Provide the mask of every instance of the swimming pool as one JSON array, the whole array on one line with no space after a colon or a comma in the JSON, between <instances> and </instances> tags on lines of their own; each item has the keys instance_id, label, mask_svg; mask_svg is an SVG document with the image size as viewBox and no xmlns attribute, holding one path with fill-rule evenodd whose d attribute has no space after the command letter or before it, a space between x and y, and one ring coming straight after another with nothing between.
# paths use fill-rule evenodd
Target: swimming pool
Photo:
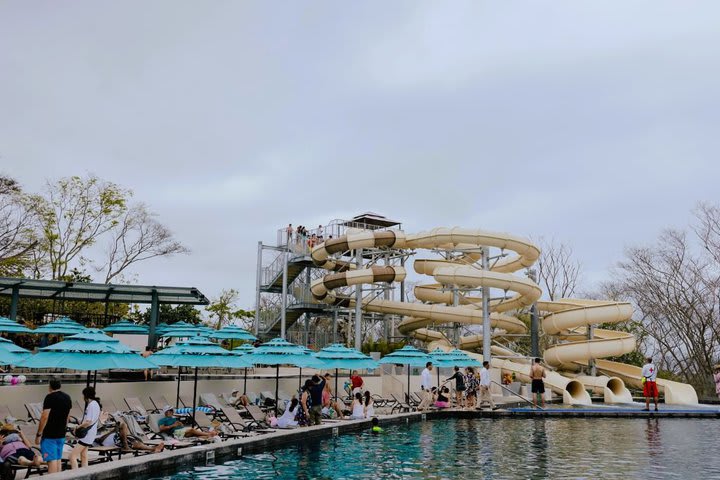
<instances>
[{"instance_id":1,"label":"swimming pool","mask_svg":"<svg viewBox=\"0 0 720 480\"><path fill-rule=\"evenodd\" d=\"M216 479L268 479L272 478L301 479L386 479L424 478L433 479L458 478L519 479L565 478L610 479L720 478L720 439L717 433L718 420L687 419L450 419L389 426L380 435L364 432L319 440L313 439L301 444L247 456L217 466L196 468L152 479L172 480L201 478Z\"/></svg>"}]
</instances>

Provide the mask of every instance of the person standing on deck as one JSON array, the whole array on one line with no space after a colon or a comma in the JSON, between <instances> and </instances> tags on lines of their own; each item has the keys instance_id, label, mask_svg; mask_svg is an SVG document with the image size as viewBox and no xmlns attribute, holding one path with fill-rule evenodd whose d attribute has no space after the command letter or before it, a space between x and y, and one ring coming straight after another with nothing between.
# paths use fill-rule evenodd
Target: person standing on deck
<instances>
[{"instance_id":1,"label":"person standing on deck","mask_svg":"<svg viewBox=\"0 0 720 480\"><path fill-rule=\"evenodd\" d=\"M40 448L43 460L48 464L48 473L55 473L60 472L67 425L69 414L72 407L72 402L70 396L60 390L62 385L59 380L52 378L49 383L49 393L44 399L42 412L35 440L40 440Z\"/></svg>"},{"instance_id":2,"label":"person standing on deck","mask_svg":"<svg viewBox=\"0 0 720 480\"><path fill-rule=\"evenodd\" d=\"M353 370L350 375L351 389L351 398L357 393L363 393L364 381L361 376L356 372L358 371Z\"/></svg>"},{"instance_id":3,"label":"person standing on deck","mask_svg":"<svg viewBox=\"0 0 720 480\"><path fill-rule=\"evenodd\" d=\"M654 400L655 411L658 411L658 398L659 394L656 381L657 375L657 370L655 366L652 362L652 358L648 357L645 364L642 369L643 393L645 397L646 408L643 411L649 411L649 404L651 396Z\"/></svg>"},{"instance_id":4,"label":"person standing on deck","mask_svg":"<svg viewBox=\"0 0 720 480\"><path fill-rule=\"evenodd\" d=\"M720 365L715 365L714 369L714 373L713 376L716 389L716 393L719 399L720 397Z\"/></svg>"},{"instance_id":5,"label":"person standing on deck","mask_svg":"<svg viewBox=\"0 0 720 480\"><path fill-rule=\"evenodd\" d=\"M319 425L323 422L321 421L322 403L322 396L325 386L325 379L315 374L312 378L312 385L310 388L311 407L309 412L311 424L315 425Z\"/></svg>"},{"instance_id":6,"label":"person standing on deck","mask_svg":"<svg viewBox=\"0 0 720 480\"><path fill-rule=\"evenodd\" d=\"M141 355L144 358L148 358L153 353L151 345L147 345ZM145 368L144 372L144 376L145 380L146 381L150 380L151 376L150 370Z\"/></svg>"},{"instance_id":7,"label":"person standing on deck","mask_svg":"<svg viewBox=\"0 0 720 480\"><path fill-rule=\"evenodd\" d=\"M292 240L292 238L294 230L291 223L286 227L287 245L288 246L289 246Z\"/></svg>"},{"instance_id":8,"label":"person standing on deck","mask_svg":"<svg viewBox=\"0 0 720 480\"><path fill-rule=\"evenodd\" d=\"M418 410L423 410L429 407L433 402L433 396L431 391L432 385L432 374L431 374L433 367L432 362L427 362L426 365L421 374L421 388L424 395L422 400L418 407ZM410 392L408 392L409 397Z\"/></svg>"},{"instance_id":9,"label":"person standing on deck","mask_svg":"<svg viewBox=\"0 0 720 480\"><path fill-rule=\"evenodd\" d=\"M547 376L544 367L542 367L540 358L536 358L530 370L531 388L534 409L538 406L538 397L540 400L541 408L545 408L545 391L543 379Z\"/></svg>"},{"instance_id":10,"label":"person standing on deck","mask_svg":"<svg viewBox=\"0 0 720 480\"><path fill-rule=\"evenodd\" d=\"M490 371L489 370L490 365L488 361L483 361L483 367L480 371L479 394L478 407L481 408L484 401L487 401L489 404L491 409L495 410L497 408L495 404L490 391L491 383Z\"/></svg>"},{"instance_id":11,"label":"person standing on deck","mask_svg":"<svg viewBox=\"0 0 720 480\"><path fill-rule=\"evenodd\" d=\"M466 388L465 383L465 376L460 372L460 368L456 365L454 368L454 374L443 383L443 384L455 379L456 385L455 384L456 404L456 408L461 408L464 406L462 401L464 392Z\"/></svg>"}]
</instances>

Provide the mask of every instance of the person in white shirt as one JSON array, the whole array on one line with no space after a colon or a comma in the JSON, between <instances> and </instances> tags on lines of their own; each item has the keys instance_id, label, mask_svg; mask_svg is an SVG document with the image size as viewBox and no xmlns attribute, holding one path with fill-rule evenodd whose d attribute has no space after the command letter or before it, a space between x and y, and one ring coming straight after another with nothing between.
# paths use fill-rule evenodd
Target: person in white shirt
<instances>
[{"instance_id":1,"label":"person in white shirt","mask_svg":"<svg viewBox=\"0 0 720 480\"><path fill-rule=\"evenodd\" d=\"M297 398L292 398L292 400L286 404L286 409L282 415L277 420L277 424L278 428L293 428L298 426L298 423L295 418L300 407L299 402Z\"/></svg>"},{"instance_id":2,"label":"person in white shirt","mask_svg":"<svg viewBox=\"0 0 720 480\"><path fill-rule=\"evenodd\" d=\"M431 374L433 367L432 362L427 362L426 367L421 373L421 387L423 391L423 398L419 406L418 405L418 410L423 410L429 407L433 403L433 398L431 390L432 386L432 374Z\"/></svg>"},{"instance_id":3,"label":"person in white shirt","mask_svg":"<svg viewBox=\"0 0 720 480\"><path fill-rule=\"evenodd\" d=\"M654 400L655 411L658 411L658 400L659 394L656 381L657 375L657 370L655 366L652 362L652 358L648 357L646 360L647 363L643 366L642 371L643 391L645 398L646 407L643 411L649 411L649 405L651 396Z\"/></svg>"},{"instance_id":4,"label":"person in white shirt","mask_svg":"<svg viewBox=\"0 0 720 480\"><path fill-rule=\"evenodd\" d=\"M493 410L497 408L495 404L490 391L491 381L490 373L489 369L490 365L488 361L483 361L483 367L480 371L479 394L479 398L478 407L482 408L483 401L487 401Z\"/></svg>"},{"instance_id":5,"label":"person in white shirt","mask_svg":"<svg viewBox=\"0 0 720 480\"><path fill-rule=\"evenodd\" d=\"M72 450L69 457L69 461L71 469L78 469L77 463L79 459L82 467L88 467L88 448L93 446L97 434L98 422L100 418L101 409L94 387L86 387L82 392L85 402L85 410L81 422L76 428L75 433L78 438L78 442Z\"/></svg>"}]
</instances>

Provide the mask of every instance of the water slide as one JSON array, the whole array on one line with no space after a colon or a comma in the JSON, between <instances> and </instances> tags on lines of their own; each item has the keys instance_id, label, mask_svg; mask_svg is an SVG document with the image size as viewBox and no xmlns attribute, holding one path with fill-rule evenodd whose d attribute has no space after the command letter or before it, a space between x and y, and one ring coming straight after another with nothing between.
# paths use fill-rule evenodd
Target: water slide
<instances>
[{"instance_id":1,"label":"water slide","mask_svg":"<svg viewBox=\"0 0 720 480\"><path fill-rule=\"evenodd\" d=\"M374 248L419 249L455 252L443 259L416 259L413 266L416 273L434 277L434 284L416 286L415 297L422 302L401 302L368 297L364 297L362 308L368 312L400 315L404 317L398 328L403 333L435 346L450 347L444 334L427 328L434 324L456 323L468 325L482 325L481 298L461 294L456 300L446 286L483 287L504 290L506 296L490 301L490 318L496 340L503 341L503 334L526 333L528 327L512 313L536 302L543 317L543 330L562 342L548 348L544 354L544 361L554 369L548 372L546 385L562 397L566 404L591 404L588 390L603 395L606 403L622 403L633 401L624 383L640 386L640 368L599 359L621 355L635 350L635 338L628 333L596 328L590 340L586 333L590 325L624 322L632 316L632 307L627 303L569 299L552 302L537 302L543 292L532 280L512 275L516 271L530 266L539 258L540 250L529 241L506 234L459 228L437 228L426 232L407 234L401 231L350 231L344 236L328 240L314 248L311 255L314 263L333 272L313 282L311 290L315 300L352 308L355 302L352 297L334 292L339 288L379 282L400 282L408 275L403 267L375 265L359 269L340 258L351 250ZM506 348L493 346L492 366L515 374L520 381L530 382L528 362ZM697 396L691 386L674 382L658 381L668 403L697 404ZM503 253L485 271L478 267L481 247L497 247ZM482 347L482 335L460 338L460 348L471 349ZM581 375L580 371L590 359L595 359L600 376ZM505 255L506 249L515 253Z\"/></svg>"}]
</instances>

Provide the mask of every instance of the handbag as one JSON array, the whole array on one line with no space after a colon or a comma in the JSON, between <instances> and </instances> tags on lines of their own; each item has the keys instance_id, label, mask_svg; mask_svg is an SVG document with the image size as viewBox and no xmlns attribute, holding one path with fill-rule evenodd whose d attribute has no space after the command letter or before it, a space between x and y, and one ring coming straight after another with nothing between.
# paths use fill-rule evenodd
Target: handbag
<instances>
[{"instance_id":1,"label":"handbag","mask_svg":"<svg viewBox=\"0 0 720 480\"><path fill-rule=\"evenodd\" d=\"M91 429L97 422L100 418L88 426L85 427L77 426L73 432L75 437L79 439L85 437ZM82 423L84 420L85 415L83 413L83 417L80 423Z\"/></svg>"},{"instance_id":2,"label":"handbag","mask_svg":"<svg viewBox=\"0 0 720 480\"><path fill-rule=\"evenodd\" d=\"M79 426L75 428L74 434L76 438L83 438L87 435L90 430L97 422L93 422L91 425L84 427Z\"/></svg>"}]
</instances>

